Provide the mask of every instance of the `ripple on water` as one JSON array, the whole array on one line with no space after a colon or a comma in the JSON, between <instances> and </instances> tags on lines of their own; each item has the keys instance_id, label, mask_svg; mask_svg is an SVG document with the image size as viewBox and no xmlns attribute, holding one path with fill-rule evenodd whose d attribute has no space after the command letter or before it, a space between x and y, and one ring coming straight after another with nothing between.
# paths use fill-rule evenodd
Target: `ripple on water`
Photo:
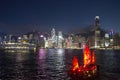
<instances>
[{"instance_id":1,"label":"ripple on water","mask_svg":"<svg viewBox=\"0 0 120 80\"><path fill-rule=\"evenodd\" d=\"M70 80L70 78L68 75L68 70L70 69L72 61L73 56L76 55L78 56L80 62L81 60L82 62L82 50L62 50L62 52L57 51L57 49L52 49L48 50L42 49L38 51L40 52L34 53L25 53L27 54L19 53L8 53L0 52L0 79L3 80ZM100 74L99 76L100 80L120 80L120 60L120 51L112 51L108 50L110 51L98 51L96 52L97 64L100 65ZM78 63L82 64L81 62Z\"/></svg>"}]
</instances>

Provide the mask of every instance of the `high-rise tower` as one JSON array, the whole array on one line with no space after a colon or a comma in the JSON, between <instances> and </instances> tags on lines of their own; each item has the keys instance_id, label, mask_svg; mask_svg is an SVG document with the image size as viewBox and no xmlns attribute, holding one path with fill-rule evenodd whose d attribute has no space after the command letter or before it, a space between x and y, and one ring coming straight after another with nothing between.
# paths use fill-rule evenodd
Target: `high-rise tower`
<instances>
[{"instance_id":1,"label":"high-rise tower","mask_svg":"<svg viewBox=\"0 0 120 80\"><path fill-rule=\"evenodd\" d=\"M56 47L57 39L54 27L51 32L51 38L53 46L54 47Z\"/></svg>"},{"instance_id":2,"label":"high-rise tower","mask_svg":"<svg viewBox=\"0 0 120 80\"><path fill-rule=\"evenodd\" d=\"M95 19L95 27L99 27L100 26L99 21L100 17L99 19L99 16L96 16Z\"/></svg>"},{"instance_id":3,"label":"high-rise tower","mask_svg":"<svg viewBox=\"0 0 120 80\"><path fill-rule=\"evenodd\" d=\"M62 48L63 46L63 39L62 32L60 30L58 33L58 48Z\"/></svg>"},{"instance_id":4,"label":"high-rise tower","mask_svg":"<svg viewBox=\"0 0 120 80\"><path fill-rule=\"evenodd\" d=\"M95 19L95 48L99 48L100 46L100 27L99 18L100 20L99 16L96 16Z\"/></svg>"}]
</instances>

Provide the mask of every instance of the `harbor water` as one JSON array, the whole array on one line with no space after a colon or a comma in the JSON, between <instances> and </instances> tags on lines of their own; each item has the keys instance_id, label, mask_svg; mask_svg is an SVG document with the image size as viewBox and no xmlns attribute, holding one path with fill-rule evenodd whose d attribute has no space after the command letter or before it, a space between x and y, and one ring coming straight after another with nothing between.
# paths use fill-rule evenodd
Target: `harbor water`
<instances>
[{"instance_id":1,"label":"harbor water","mask_svg":"<svg viewBox=\"0 0 120 80\"><path fill-rule=\"evenodd\" d=\"M0 53L0 80L71 80L70 76L68 74L68 70L71 68L72 60L75 55L77 56L79 60L79 64L83 65L83 50L69 49L38 49L38 51L36 52L23 52L25 53L18 51L20 52L6 52L1 50ZM120 50L95 50L96 60L96 64L99 65L99 71L98 78L95 80L120 80Z\"/></svg>"}]
</instances>

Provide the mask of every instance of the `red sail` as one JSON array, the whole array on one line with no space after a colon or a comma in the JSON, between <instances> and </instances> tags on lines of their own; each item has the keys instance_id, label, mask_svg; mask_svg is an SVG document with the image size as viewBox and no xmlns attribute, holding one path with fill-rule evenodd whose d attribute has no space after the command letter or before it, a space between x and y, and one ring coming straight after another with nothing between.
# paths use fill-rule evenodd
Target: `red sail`
<instances>
[{"instance_id":1,"label":"red sail","mask_svg":"<svg viewBox=\"0 0 120 80\"><path fill-rule=\"evenodd\" d=\"M89 47L89 42L88 40L85 46L83 56L84 54L83 59L83 64L85 65L80 65L78 64L78 60L77 56L74 56L73 61L72 68L69 72L70 77L71 75L72 80L80 80L78 79L85 80L95 80L96 77L97 79L97 72L98 74L96 63L95 65L96 61L95 54L93 50L92 53Z\"/></svg>"},{"instance_id":2,"label":"red sail","mask_svg":"<svg viewBox=\"0 0 120 80\"><path fill-rule=\"evenodd\" d=\"M72 70L74 71L79 68L78 59L76 56L74 56L73 60L73 64L72 68L73 66Z\"/></svg>"},{"instance_id":3,"label":"red sail","mask_svg":"<svg viewBox=\"0 0 120 80\"><path fill-rule=\"evenodd\" d=\"M87 42L84 49L84 55L83 53L84 57L84 67L90 64L91 64L91 52L89 46L89 41L87 41Z\"/></svg>"}]
</instances>

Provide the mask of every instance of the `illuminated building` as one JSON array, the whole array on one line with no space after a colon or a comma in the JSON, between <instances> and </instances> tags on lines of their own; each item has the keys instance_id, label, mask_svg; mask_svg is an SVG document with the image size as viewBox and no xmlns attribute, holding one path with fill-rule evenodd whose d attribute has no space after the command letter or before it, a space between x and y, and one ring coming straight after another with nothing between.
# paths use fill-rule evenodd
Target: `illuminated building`
<instances>
[{"instance_id":1,"label":"illuminated building","mask_svg":"<svg viewBox=\"0 0 120 80\"><path fill-rule=\"evenodd\" d=\"M49 48L49 41L45 39L45 48Z\"/></svg>"},{"instance_id":2,"label":"illuminated building","mask_svg":"<svg viewBox=\"0 0 120 80\"><path fill-rule=\"evenodd\" d=\"M63 46L63 39L62 32L60 30L58 33L58 38L57 36L58 40L57 38L58 42L57 41L58 44L58 48L62 48Z\"/></svg>"},{"instance_id":3,"label":"illuminated building","mask_svg":"<svg viewBox=\"0 0 120 80\"><path fill-rule=\"evenodd\" d=\"M73 41L71 36L68 36L68 39L67 37L65 41L66 43L66 48L72 48L72 41Z\"/></svg>"},{"instance_id":4,"label":"illuminated building","mask_svg":"<svg viewBox=\"0 0 120 80\"><path fill-rule=\"evenodd\" d=\"M54 49L57 45L57 39L54 27L51 32L51 38L53 46Z\"/></svg>"},{"instance_id":5,"label":"illuminated building","mask_svg":"<svg viewBox=\"0 0 120 80\"><path fill-rule=\"evenodd\" d=\"M23 35L23 39L28 39L27 35Z\"/></svg>"},{"instance_id":6,"label":"illuminated building","mask_svg":"<svg viewBox=\"0 0 120 80\"><path fill-rule=\"evenodd\" d=\"M23 43L25 44L28 43L28 39L27 35L23 35L22 42Z\"/></svg>"},{"instance_id":7,"label":"illuminated building","mask_svg":"<svg viewBox=\"0 0 120 80\"><path fill-rule=\"evenodd\" d=\"M29 39L32 40L33 36L33 34L29 34Z\"/></svg>"},{"instance_id":8,"label":"illuminated building","mask_svg":"<svg viewBox=\"0 0 120 80\"><path fill-rule=\"evenodd\" d=\"M26 34L24 35L28 35L23 37L28 40L29 43L34 44L38 46L40 43L40 39L39 41L40 35L39 37L39 32L35 31L31 31L33 32L29 32Z\"/></svg>"},{"instance_id":9,"label":"illuminated building","mask_svg":"<svg viewBox=\"0 0 120 80\"><path fill-rule=\"evenodd\" d=\"M120 37L119 33L115 33L113 38L114 42L114 47L115 49L120 48Z\"/></svg>"},{"instance_id":10,"label":"illuminated building","mask_svg":"<svg viewBox=\"0 0 120 80\"><path fill-rule=\"evenodd\" d=\"M101 34L100 30L99 17L100 16L96 16L95 19L95 48L100 48L100 34Z\"/></svg>"},{"instance_id":11,"label":"illuminated building","mask_svg":"<svg viewBox=\"0 0 120 80\"><path fill-rule=\"evenodd\" d=\"M17 39L17 42L20 43L22 42L22 37L19 36Z\"/></svg>"},{"instance_id":12,"label":"illuminated building","mask_svg":"<svg viewBox=\"0 0 120 80\"><path fill-rule=\"evenodd\" d=\"M109 47L110 44L109 39L109 34L107 32L105 35L105 40L104 44L105 42L105 47Z\"/></svg>"},{"instance_id":13,"label":"illuminated building","mask_svg":"<svg viewBox=\"0 0 120 80\"><path fill-rule=\"evenodd\" d=\"M81 39L81 35L72 35L73 43L72 44L73 48L77 49L81 47L81 43L80 45Z\"/></svg>"},{"instance_id":14,"label":"illuminated building","mask_svg":"<svg viewBox=\"0 0 120 80\"><path fill-rule=\"evenodd\" d=\"M56 42L56 38L55 29L53 28L51 32L51 35L52 43L55 43Z\"/></svg>"},{"instance_id":15,"label":"illuminated building","mask_svg":"<svg viewBox=\"0 0 120 80\"><path fill-rule=\"evenodd\" d=\"M53 44L51 39L49 37L48 42L48 44L49 48L53 48Z\"/></svg>"},{"instance_id":16,"label":"illuminated building","mask_svg":"<svg viewBox=\"0 0 120 80\"><path fill-rule=\"evenodd\" d=\"M114 39L113 41L114 33L112 29L111 30L109 33L110 41L110 46L113 47Z\"/></svg>"},{"instance_id":17,"label":"illuminated building","mask_svg":"<svg viewBox=\"0 0 120 80\"><path fill-rule=\"evenodd\" d=\"M44 35L42 33L39 37L39 46L40 48L44 48L45 46L46 39Z\"/></svg>"},{"instance_id":18,"label":"illuminated building","mask_svg":"<svg viewBox=\"0 0 120 80\"><path fill-rule=\"evenodd\" d=\"M9 42L11 42L11 39L12 35L9 35Z\"/></svg>"}]
</instances>

